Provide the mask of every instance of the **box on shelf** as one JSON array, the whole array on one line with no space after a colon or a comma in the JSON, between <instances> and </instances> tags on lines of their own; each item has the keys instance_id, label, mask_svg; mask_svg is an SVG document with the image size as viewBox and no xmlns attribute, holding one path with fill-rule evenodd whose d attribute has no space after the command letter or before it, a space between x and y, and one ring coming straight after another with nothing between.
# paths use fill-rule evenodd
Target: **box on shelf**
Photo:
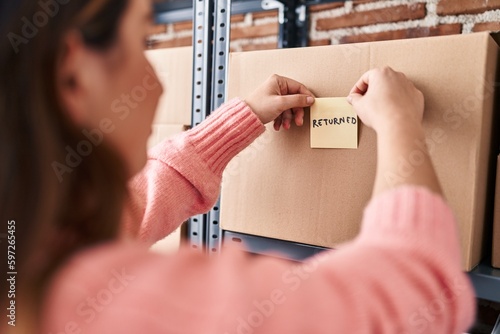
<instances>
[{"instance_id":1,"label":"box on shelf","mask_svg":"<svg viewBox=\"0 0 500 334\"><path fill-rule=\"evenodd\" d=\"M148 149L159 143L164 139L168 138L187 130L191 124L192 86L192 47L151 50L146 51L146 56L155 70L158 77L163 86L164 92L158 104L156 115L152 127L152 133L148 141ZM172 253L179 249L183 235L182 226L163 239L154 244L151 248L154 251L162 253Z\"/></svg>"},{"instance_id":2,"label":"box on shelf","mask_svg":"<svg viewBox=\"0 0 500 334\"><path fill-rule=\"evenodd\" d=\"M163 123L191 125L192 87L192 72L193 62L192 47L183 47L179 48L174 48L151 50L145 52L147 58L150 62L164 88L164 93L159 102L157 115L155 121L157 123Z\"/></svg>"},{"instance_id":3,"label":"box on shelf","mask_svg":"<svg viewBox=\"0 0 500 334\"><path fill-rule=\"evenodd\" d=\"M495 198L493 229L493 242L492 246L493 250L492 255L492 266L496 268L500 268L500 156L498 156L497 163L496 183Z\"/></svg>"},{"instance_id":4,"label":"box on shelf","mask_svg":"<svg viewBox=\"0 0 500 334\"><path fill-rule=\"evenodd\" d=\"M425 95L425 113L423 122L426 133L426 141L445 194L458 219L462 249L463 268L468 271L480 262L485 214L488 201L488 177L494 157L491 143L497 140L492 137L493 117L494 85L498 54L498 45L489 33L473 34L367 43L238 53L231 54L228 83L229 87L228 98L246 96L274 73L294 78L309 87L317 97L347 96L351 88L363 73L371 68L387 65L405 73ZM376 136L375 131L359 124L359 149L311 149L309 143L309 120L307 116L303 127L294 126L288 131L275 132L271 127L248 148L231 161L224 174L221 204L221 227L226 230L326 247L334 247L355 237L359 230L363 209L371 197L376 165ZM401 165L401 175L412 171L412 162L404 159Z\"/></svg>"}]
</instances>

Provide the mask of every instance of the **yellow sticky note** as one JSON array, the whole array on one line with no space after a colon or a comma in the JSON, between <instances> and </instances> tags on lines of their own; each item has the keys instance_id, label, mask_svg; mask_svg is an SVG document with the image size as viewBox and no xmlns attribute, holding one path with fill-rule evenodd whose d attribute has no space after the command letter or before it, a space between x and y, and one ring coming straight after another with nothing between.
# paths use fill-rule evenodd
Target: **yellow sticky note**
<instances>
[{"instance_id":1,"label":"yellow sticky note","mask_svg":"<svg viewBox=\"0 0 500 334\"><path fill-rule=\"evenodd\" d=\"M356 149L358 146L358 118L352 107L347 101L346 97L335 97L333 98L316 98L314 103L310 109L310 140L311 148L345 148Z\"/></svg>"}]
</instances>

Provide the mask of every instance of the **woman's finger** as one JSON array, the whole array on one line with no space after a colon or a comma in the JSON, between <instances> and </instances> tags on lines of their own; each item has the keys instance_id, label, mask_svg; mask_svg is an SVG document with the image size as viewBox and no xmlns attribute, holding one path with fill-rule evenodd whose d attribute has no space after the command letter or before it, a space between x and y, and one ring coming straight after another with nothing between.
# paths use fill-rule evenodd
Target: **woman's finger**
<instances>
[{"instance_id":1,"label":"woman's finger","mask_svg":"<svg viewBox=\"0 0 500 334\"><path fill-rule=\"evenodd\" d=\"M304 108L294 108L294 119L295 123L297 126L301 126L303 125L304 113Z\"/></svg>"},{"instance_id":2,"label":"woman's finger","mask_svg":"<svg viewBox=\"0 0 500 334\"><path fill-rule=\"evenodd\" d=\"M290 127L291 123L291 121L293 118L292 110L290 108L282 113L283 122L283 126L287 131Z\"/></svg>"},{"instance_id":3,"label":"woman's finger","mask_svg":"<svg viewBox=\"0 0 500 334\"><path fill-rule=\"evenodd\" d=\"M286 77L278 76L278 83L281 89L281 91L283 95L294 94L301 94L308 95L314 97L314 94L304 85L292 79Z\"/></svg>"},{"instance_id":4,"label":"woman's finger","mask_svg":"<svg viewBox=\"0 0 500 334\"><path fill-rule=\"evenodd\" d=\"M276 97L275 105L281 110L286 110L296 108L300 108L307 107L311 106L314 102L314 97L306 95L300 94L296 94L292 95L285 95Z\"/></svg>"},{"instance_id":5,"label":"woman's finger","mask_svg":"<svg viewBox=\"0 0 500 334\"><path fill-rule=\"evenodd\" d=\"M273 126L274 130L279 131L282 124L282 115L280 114L281 115L277 117L274 121L274 122Z\"/></svg>"},{"instance_id":6,"label":"woman's finger","mask_svg":"<svg viewBox=\"0 0 500 334\"><path fill-rule=\"evenodd\" d=\"M372 70L365 72L361 77L355 84L351 90L349 94L349 95L353 94L357 94L364 95L366 92L368 88L370 73L371 75Z\"/></svg>"}]
</instances>

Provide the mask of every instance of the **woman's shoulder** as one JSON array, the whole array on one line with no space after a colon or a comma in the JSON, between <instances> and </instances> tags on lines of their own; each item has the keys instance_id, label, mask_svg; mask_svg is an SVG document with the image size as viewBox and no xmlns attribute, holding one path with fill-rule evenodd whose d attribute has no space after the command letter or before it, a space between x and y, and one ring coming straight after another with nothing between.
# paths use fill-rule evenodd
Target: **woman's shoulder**
<instances>
[{"instance_id":1,"label":"woman's shoulder","mask_svg":"<svg viewBox=\"0 0 500 334\"><path fill-rule=\"evenodd\" d=\"M59 269L54 275L47 288L43 304L42 325L43 333L76 332L87 324L94 321L104 308L118 298L136 278L134 267L142 262L160 256L148 251L147 247L136 243L112 242L83 250L73 256L65 263Z\"/></svg>"},{"instance_id":2,"label":"woman's shoulder","mask_svg":"<svg viewBox=\"0 0 500 334\"><path fill-rule=\"evenodd\" d=\"M150 251L144 245L123 243L113 243L85 250L74 256L55 274L45 297L42 318L42 333L85 333L153 333L166 332L176 326L197 326L201 324L189 322L192 317L207 321L213 316L220 316L220 310L193 307L193 305L209 305L220 293L225 280L220 280L243 256L238 252L229 252L225 261L210 261L205 255L186 249L180 250L178 254L172 255L157 254ZM218 288L207 289L200 279L203 275L222 286Z\"/></svg>"}]
</instances>

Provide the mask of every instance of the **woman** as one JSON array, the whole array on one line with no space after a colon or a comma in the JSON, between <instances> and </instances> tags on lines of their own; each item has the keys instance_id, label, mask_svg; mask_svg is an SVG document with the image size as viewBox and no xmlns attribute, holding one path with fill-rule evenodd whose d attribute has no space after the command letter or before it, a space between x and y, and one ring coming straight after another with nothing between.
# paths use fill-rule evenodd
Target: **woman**
<instances>
[{"instance_id":1,"label":"woman","mask_svg":"<svg viewBox=\"0 0 500 334\"><path fill-rule=\"evenodd\" d=\"M333 253L327 252L298 266L269 258L252 258L228 249L217 261L186 251L170 257L149 253L147 247L172 231L189 216L208 210L217 198L222 172L229 160L264 132L263 124L274 121L276 129L302 125L304 109L315 101L312 93L298 82L275 75L244 100L229 101L196 128L158 146L146 158L146 144L161 88L142 52L151 15L149 0L98 0L76 1L48 0L39 2L23 1L6 15L10 22L2 27L1 68L0 109L2 124L0 151L4 161L0 168L2 222L15 222L17 258L15 327L2 322L2 327L13 333L423 333L461 333L470 325L475 313L472 289L461 269L455 219L443 198L428 155L422 165L401 184L388 184L383 176L397 169L398 157L410 154L424 138L421 122L423 111L423 96L403 74L388 68L371 70L363 75L348 96L361 120L378 133L378 164L373 198L365 211L361 235ZM146 93L139 98L132 98L134 90ZM2 290L3 306L11 304Z\"/></svg>"}]
</instances>

